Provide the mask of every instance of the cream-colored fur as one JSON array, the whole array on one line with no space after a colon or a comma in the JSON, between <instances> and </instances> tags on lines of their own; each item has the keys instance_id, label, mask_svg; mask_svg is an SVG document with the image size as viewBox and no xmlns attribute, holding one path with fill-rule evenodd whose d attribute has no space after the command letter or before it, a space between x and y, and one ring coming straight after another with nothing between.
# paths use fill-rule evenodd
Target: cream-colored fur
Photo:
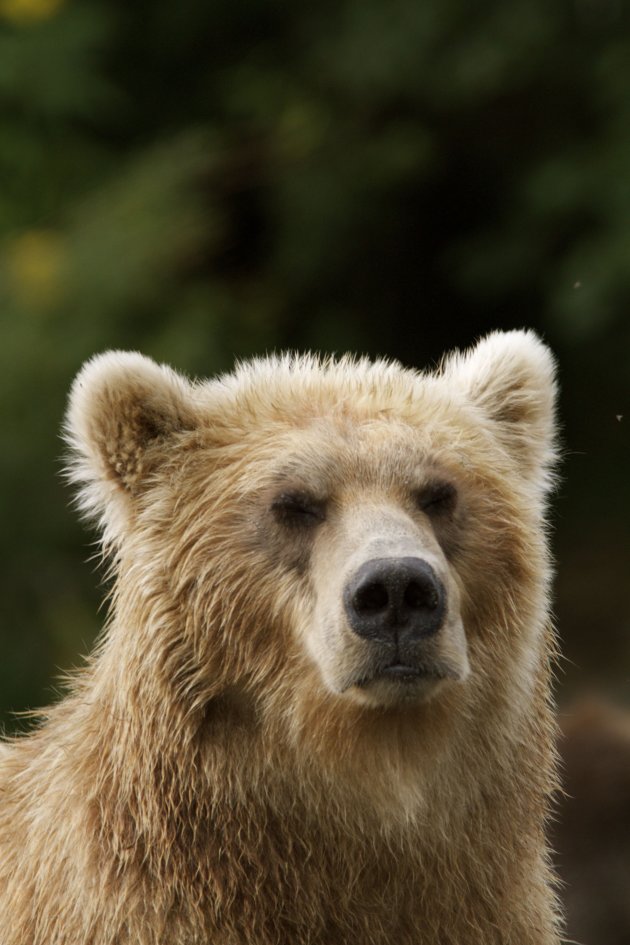
<instances>
[{"instance_id":1,"label":"cream-colored fur","mask_svg":"<svg viewBox=\"0 0 630 945\"><path fill-rule=\"evenodd\" d=\"M74 383L66 422L81 510L99 523L115 582L108 624L89 663L37 731L0 751L0 942L4 945L531 945L557 945L559 937L543 827L555 779L549 680L555 645L548 615L549 566L543 516L554 463L554 370L549 352L532 332L493 333L466 354L450 356L435 374L420 374L391 363L286 356L249 362L227 377L195 384L137 354L112 352L89 361ZM352 631L343 604L344 587L365 560L420 557L438 576L447 599L443 625L423 646L423 659L437 673L415 684L378 676L370 643ZM448 484L447 498L433 498L437 483Z\"/></svg>"}]
</instances>

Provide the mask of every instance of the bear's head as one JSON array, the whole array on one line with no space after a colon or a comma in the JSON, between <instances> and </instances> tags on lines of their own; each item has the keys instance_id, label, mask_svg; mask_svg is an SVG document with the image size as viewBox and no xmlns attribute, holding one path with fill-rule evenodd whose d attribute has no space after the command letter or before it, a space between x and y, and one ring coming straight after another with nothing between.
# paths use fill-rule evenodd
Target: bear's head
<instances>
[{"instance_id":1,"label":"bear's head","mask_svg":"<svg viewBox=\"0 0 630 945\"><path fill-rule=\"evenodd\" d=\"M90 360L74 382L66 433L73 450L72 477L79 485L82 510L100 521L117 578L110 635L117 660L134 664L137 676L151 677L163 705L176 700L184 717L229 694L297 741L308 729L311 747L328 743L331 752L345 753L340 724L355 742L361 731L397 739L403 724L440 733L446 717L472 717L484 699L517 712L531 703L550 650L546 637L548 566L543 523L554 458L554 368L548 350L530 331L491 334L468 353L451 355L435 373L422 374L385 361L283 356L243 363L233 374L198 384L138 354L111 352Z\"/></svg>"}]
</instances>

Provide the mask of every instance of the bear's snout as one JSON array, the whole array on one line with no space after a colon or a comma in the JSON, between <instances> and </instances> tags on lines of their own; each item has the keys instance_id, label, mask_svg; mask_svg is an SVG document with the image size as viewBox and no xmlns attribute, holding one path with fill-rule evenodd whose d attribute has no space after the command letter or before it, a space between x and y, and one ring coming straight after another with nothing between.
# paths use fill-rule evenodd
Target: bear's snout
<instances>
[{"instance_id":1,"label":"bear's snout","mask_svg":"<svg viewBox=\"0 0 630 945\"><path fill-rule=\"evenodd\" d=\"M420 638L434 634L442 625L445 612L445 588L428 562L418 557L387 557L368 560L361 565L347 583L343 593L344 607L350 628L359 636L373 642L401 645L413 643Z\"/></svg>"}]
</instances>

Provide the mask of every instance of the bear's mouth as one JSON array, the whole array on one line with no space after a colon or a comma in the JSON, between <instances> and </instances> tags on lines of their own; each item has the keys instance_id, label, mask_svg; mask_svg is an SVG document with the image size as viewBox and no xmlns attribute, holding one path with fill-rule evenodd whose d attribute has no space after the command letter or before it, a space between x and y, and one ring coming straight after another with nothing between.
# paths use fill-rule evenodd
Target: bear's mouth
<instances>
[{"instance_id":1,"label":"bear's mouth","mask_svg":"<svg viewBox=\"0 0 630 945\"><path fill-rule=\"evenodd\" d=\"M431 672L428 672L423 668L401 663L394 663L382 669L375 678L384 678L404 682L411 681L419 677L430 676L435 675Z\"/></svg>"},{"instance_id":2,"label":"bear's mouth","mask_svg":"<svg viewBox=\"0 0 630 945\"><path fill-rule=\"evenodd\" d=\"M451 667L445 664L433 664L429 665L421 664L410 664L398 662L394 662L383 667L379 667L369 674L356 680L353 685L364 688L373 683L384 681L403 684L403 685L412 684L419 681L437 681L449 679L459 679L460 675Z\"/></svg>"}]
</instances>

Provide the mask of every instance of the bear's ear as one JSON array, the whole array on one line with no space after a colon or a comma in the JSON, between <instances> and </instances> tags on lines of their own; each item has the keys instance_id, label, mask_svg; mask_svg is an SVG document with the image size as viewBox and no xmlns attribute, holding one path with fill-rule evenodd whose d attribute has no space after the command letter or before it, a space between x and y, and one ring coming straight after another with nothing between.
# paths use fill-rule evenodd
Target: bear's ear
<instances>
[{"instance_id":1,"label":"bear's ear","mask_svg":"<svg viewBox=\"0 0 630 945\"><path fill-rule=\"evenodd\" d=\"M484 418L491 424L493 433L515 459L525 475L538 481L546 488L551 482L551 475L556 456L556 432L555 411L556 389L554 360L550 351L532 331L492 332L466 353L451 355L444 364L443 373L449 384L457 385L467 398L480 409Z\"/></svg>"},{"instance_id":2,"label":"bear's ear","mask_svg":"<svg viewBox=\"0 0 630 945\"><path fill-rule=\"evenodd\" d=\"M79 506L83 512L102 521L107 535L112 539L119 532L120 516L125 516L133 499L143 488L149 475L157 468L175 434L196 428L197 422L192 385L173 371L137 353L112 351L96 356L85 364L76 378L71 391L64 430L71 451L68 478L79 487Z\"/></svg>"}]
</instances>

